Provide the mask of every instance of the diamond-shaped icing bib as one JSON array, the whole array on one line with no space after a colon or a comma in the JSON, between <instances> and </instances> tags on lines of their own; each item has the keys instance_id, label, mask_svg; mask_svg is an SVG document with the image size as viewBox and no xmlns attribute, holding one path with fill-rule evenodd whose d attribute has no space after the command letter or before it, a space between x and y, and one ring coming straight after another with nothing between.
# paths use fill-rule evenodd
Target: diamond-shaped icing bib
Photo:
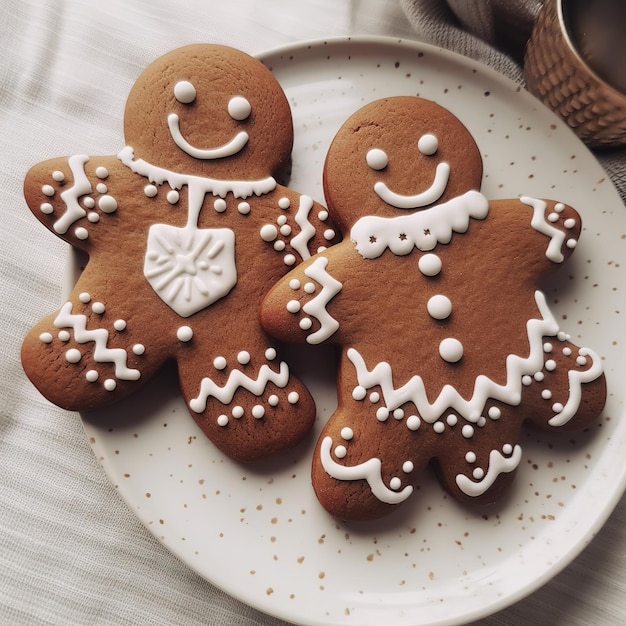
<instances>
[{"instance_id":1,"label":"diamond-shaped icing bib","mask_svg":"<svg viewBox=\"0 0 626 626\"><path fill-rule=\"evenodd\" d=\"M228 228L212 229L182 228L164 224L156 224L150 226L144 263L144 275L153 289L166 304L182 317L188 317L209 306L229 293L236 283L237 279L235 259L235 233Z\"/></svg>"}]
</instances>

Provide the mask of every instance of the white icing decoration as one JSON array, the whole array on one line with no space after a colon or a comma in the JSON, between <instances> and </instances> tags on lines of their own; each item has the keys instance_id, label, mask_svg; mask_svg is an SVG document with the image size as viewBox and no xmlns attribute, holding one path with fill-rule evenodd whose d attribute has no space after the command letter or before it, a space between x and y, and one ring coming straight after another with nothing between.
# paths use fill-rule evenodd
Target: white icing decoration
<instances>
[{"instance_id":1,"label":"white icing decoration","mask_svg":"<svg viewBox=\"0 0 626 626\"><path fill-rule=\"evenodd\" d=\"M245 365L249 363L251 359L251 354L247 351L240 351L237 356L237 360L240 364Z\"/></svg>"},{"instance_id":2,"label":"white icing decoration","mask_svg":"<svg viewBox=\"0 0 626 626\"><path fill-rule=\"evenodd\" d=\"M97 381L99 377L99 372L98 374L97 370L91 369L86 372L85 377L86 378L88 382L92 382L92 383Z\"/></svg>"},{"instance_id":3,"label":"white icing decoration","mask_svg":"<svg viewBox=\"0 0 626 626\"><path fill-rule=\"evenodd\" d=\"M381 181L376 182L374 186L375 193L386 203L396 208L403 209L412 209L426 206L435 202L443 195L448 183L450 172L450 167L448 163L444 162L440 162L436 167L434 180L430 187L425 191L412 195L405 195L397 193L389 189L385 183Z\"/></svg>"},{"instance_id":4,"label":"white icing decoration","mask_svg":"<svg viewBox=\"0 0 626 626\"><path fill-rule=\"evenodd\" d=\"M429 133L420 137L418 141L418 150L423 154L427 156L431 156L437 152L439 144L438 143L438 138L434 135Z\"/></svg>"},{"instance_id":5,"label":"white icing decoration","mask_svg":"<svg viewBox=\"0 0 626 626\"><path fill-rule=\"evenodd\" d=\"M561 263L564 259L561 249L566 236L565 232L553 226L546 221L545 214L546 202L542 200L526 196L520 198L521 202L533 208L533 215L531 219L531 225L534 229L543 234L551 238L546 251L546 257L550 260L556 263Z\"/></svg>"},{"instance_id":6,"label":"white icing decoration","mask_svg":"<svg viewBox=\"0 0 626 626\"><path fill-rule=\"evenodd\" d=\"M321 462L326 472L333 478L350 481L359 480L366 480L370 487L374 496L384 503L393 504L401 503L409 497L413 491L413 487L409 485L399 492L390 490L382 481L382 461L376 457L355 466L344 466L337 463L331 456L331 450L333 443L331 437L326 437L321 441L320 452Z\"/></svg>"},{"instance_id":7,"label":"white icing decoration","mask_svg":"<svg viewBox=\"0 0 626 626\"><path fill-rule=\"evenodd\" d=\"M189 342L193 337L193 330L188 326L182 326L177 329L177 338L182 342Z\"/></svg>"},{"instance_id":8,"label":"white icing decoration","mask_svg":"<svg viewBox=\"0 0 626 626\"><path fill-rule=\"evenodd\" d=\"M262 240L267 242L271 242L275 240L278 234L277 228L272 224L265 224L260 230L260 235Z\"/></svg>"},{"instance_id":9,"label":"white icing decoration","mask_svg":"<svg viewBox=\"0 0 626 626\"><path fill-rule=\"evenodd\" d=\"M255 419L261 419L264 417L265 413L265 408L261 405L254 405L251 412Z\"/></svg>"},{"instance_id":10,"label":"white icing decoration","mask_svg":"<svg viewBox=\"0 0 626 626\"><path fill-rule=\"evenodd\" d=\"M118 204L114 197L108 195L104 195L99 198L98 203L98 207L105 213L109 214L114 212L118 209Z\"/></svg>"},{"instance_id":11,"label":"white icing decoration","mask_svg":"<svg viewBox=\"0 0 626 626\"><path fill-rule=\"evenodd\" d=\"M237 282L237 273L235 263L235 235L231 229L200 229L189 227L180 228L164 224L153 224L149 230L144 266L144 275L153 289L166 304L182 317L188 317L201 310L228 294Z\"/></svg>"},{"instance_id":12,"label":"white icing decoration","mask_svg":"<svg viewBox=\"0 0 626 626\"><path fill-rule=\"evenodd\" d=\"M319 283L322 287L321 291L311 300L303 305L302 310L307 314L317 319L321 325L318 330L307 337L307 342L311 344L318 344L329 338L338 329L339 324L328 312L326 308L327 304L342 290L342 284L327 273L326 268L329 260L325 257L318 257L311 265L304 270L305 275Z\"/></svg>"},{"instance_id":13,"label":"white icing decoration","mask_svg":"<svg viewBox=\"0 0 626 626\"><path fill-rule=\"evenodd\" d=\"M185 138L180 130L179 123L179 116L175 113L169 113L167 120L171 136L177 146L191 157L202 160L210 160L228 157L238 153L245 147L249 139L248 133L244 131L240 131L235 135L226 143L220 146L213 148L198 148L189 143Z\"/></svg>"},{"instance_id":14,"label":"white icing decoration","mask_svg":"<svg viewBox=\"0 0 626 626\"><path fill-rule=\"evenodd\" d=\"M88 238L89 234L87 229L83 227L77 227L74 232L75 237L80 240L85 240Z\"/></svg>"},{"instance_id":15,"label":"white icing decoration","mask_svg":"<svg viewBox=\"0 0 626 626\"><path fill-rule=\"evenodd\" d=\"M184 104L188 104L192 103L195 99L197 94L195 87L191 82L185 80L181 80L176 83L174 87L174 93L175 97L180 103Z\"/></svg>"},{"instance_id":16,"label":"white icing decoration","mask_svg":"<svg viewBox=\"0 0 626 626\"><path fill-rule=\"evenodd\" d=\"M516 445L510 452L511 456L505 457L502 453L495 449L490 452L488 469L486 475L476 482L461 474L456 475L456 481L458 488L467 495L474 497L480 496L488 490L494 483L500 474L505 473L509 473L517 468L522 458L522 451L520 445Z\"/></svg>"},{"instance_id":17,"label":"white icing decoration","mask_svg":"<svg viewBox=\"0 0 626 626\"><path fill-rule=\"evenodd\" d=\"M108 391L114 391L117 385L116 381L113 379L106 379L104 382L104 388Z\"/></svg>"},{"instance_id":18,"label":"white icing decoration","mask_svg":"<svg viewBox=\"0 0 626 626\"><path fill-rule=\"evenodd\" d=\"M126 380L137 380L141 377L139 370L128 368L126 364L128 356L126 350L119 348L111 348L107 346L109 334L105 328L86 329L87 319L85 315L72 313L72 302L66 302L61 309L54 321L55 328L71 328L74 332L74 338L77 343L83 344L93 342L93 359L100 363L113 363L115 367L115 374L118 378Z\"/></svg>"},{"instance_id":19,"label":"white icing decoration","mask_svg":"<svg viewBox=\"0 0 626 626\"><path fill-rule=\"evenodd\" d=\"M315 236L315 229L308 219L311 210L313 206L313 202L312 198L306 195L301 195L299 201L299 206L294 219L296 223L300 228L300 232L296 236L291 239L291 247L298 252L302 260L307 260L310 256L308 245L309 241Z\"/></svg>"},{"instance_id":20,"label":"white icing decoration","mask_svg":"<svg viewBox=\"0 0 626 626\"><path fill-rule=\"evenodd\" d=\"M101 315L105 312L106 308L104 303L100 302L94 302L92 306L92 311L97 314Z\"/></svg>"},{"instance_id":21,"label":"white icing decoration","mask_svg":"<svg viewBox=\"0 0 626 626\"><path fill-rule=\"evenodd\" d=\"M388 247L394 254L402 256L410 253L415 247L423 251L432 250L438 243L445 244L449 243L454 232L463 233L467 231L470 218L483 219L487 216L489 210L488 199L477 191L469 191L463 195L437 206L414 213L391 218L376 216L367 216L359 219L351 229L350 237L360 255L369 259L378 258Z\"/></svg>"},{"instance_id":22,"label":"white icing decoration","mask_svg":"<svg viewBox=\"0 0 626 626\"><path fill-rule=\"evenodd\" d=\"M59 234L65 234L74 223L86 215L86 211L78 204L78 198L92 192L92 187L85 173L84 166L89 159L87 155L74 155L68 158L68 164L72 173L74 184L60 194L66 206L66 211L53 225L55 232Z\"/></svg>"},{"instance_id":23,"label":"white icing decoration","mask_svg":"<svg viewBox=\"0 0 626 626\"><path fill-rule=\"evenodd\" d=\"M43 185L41 190L43 194L49 197L51 197L55 195L55 190L53 186L49 185L45 184L47 185Z\"/></svg>"},{"instance_id":24,"label":"white icing decoration","mask_svg":"<svg viewBox=\"0 0 626 626\"><path fill-rule=\"evenodd\" d=\"M228 424L229 420L228 416L224 414L222 414L216 419L217 423L220 427L224 427Z\"/></svg>"},{"instance_id":25,"label":"white icing decoration","mask_svg":"<svg viewBox=\"0 0 626 626\"><path fill-rule=\"evenodd\" d=\"M239 406L234 406L231 413L235 419L239 419L243 417L244 413L244 411L243 407Z\"/></svg>"},{"instance_id":26,"label":"white icing decoration","mask_svg":"<svg viewBox=\"0 0 626 626\"><path fill-rule=\"evenodd\" d=\"M108 188L106 184L104 183L97 183L96 187L96 191L101 194L106 194L108 190Z\"/></svg>"},{"instance_id":27,"label":"white icing decoration","mask_svg":"<svg viewBox=\"0 0 626 626\"><path fill-rule=\"evenodd\" d=\"M119 331L123 331L126 327L126 321L122 319L119 319L115 321L113 325L115 330Z\"/></svg>"},{"instance_id":28,"label":"white icing decoration","mask_svg":"<svg viewBox=\"0 0 626 626\"><path fill-rule=\"evenodd\" d=\"M45 333L40 334L39 339L44 343L48 344L52 342L53 340L53 336L52 334L48 332L43 332Z\"/></svg>"},{"instance_id":29,"label":"white icing decoration","mask_svg":"<svg viewBox=\"0 0 626 626\"><path fill-rule=\"evenodd\" d=\"M242 96L234 96L229 101L227 110L231 118L237 121L242 121L248 118L251 113L251 106L248 100Z\"/></svg>"},{"instance_id":30,"label":"white icing decoration","mask_svg":"<svg viewBox=\"0 0 626 626\"><path fill-rule=\"evenodd\" d=\"M214 210L219 213L221 213L225 211L227 207L227 205L224 199L222 198L217 198L214 202Z\"/></svg>"},{"instance_id":31,"label":"white icing decoration","mask_svg":"<svg viewBox=\"0 0 626 626\"><path fill-rule=\"evenodd\" d=\"M68 362L73 364L77 363L82 359L82 355L78 349L73 348L66 351L65 357Z\"/></svg>"},{"instance_id":32,"label":"white icing decoration","mask_svg":"<svg viewBox=\"0 0 626 626\"><path fill-rule=\"evenodd\" d=\"M280 208L284 210L288 209L290 206L290 201L288 197L281 197L278 202L279 209Z\"/></svg>"},{"instance_id":33,"label":"white icing decoration","mask_svg":"<svg viewBox=\"0 0 626 626\"><path fill-rule=\"evenodd\" d=\"M227 360L223 356L219 356L214 359L213 364L213 366L218 370L224 370L227 364Z\"/></svg>"},{"instance_id":34,"label":"white icing decoration","mask_svg":"<svg viewBox=\"0 0 626 626\"><path fill-rule=\"evenodd\" d=\"M144 193L147 197L152 198L156 196L158 192L158 190L156 186L152 184L149 184L144 187Z\"/></svg>"},{"instance_id":35,"label":"white icing decoration","mask_svg":"<svg viewBox=\"0 0 626 626\"><path fill-rule=\"evenodd\" d=\"M56 170L52 172L52 178L57 182L63 182L65 178L65 176L63 172L59 170Z\"/></svg>"},{"instance_id":36,"label":"white icing decoration","mask_svg":"<svg viewBox=\"0 0 626 626\"><path fill-rule=\"evenodd\" d=\"M288 394L288 402L291 404L296 404L299 400L299 395L297 392L293 391Z\"/></svg>"},{"instance_id":37,"label":"white icing decoration","mask_svg":"<svg viewBox=\"0 0 626 626\"><path fill-rule=\"evenodd\" d=\"M53 213L54 209L52 205L52 204L45 202L40 205L40 208L41 212L48 215Z\"/></svg>"},{"instance_id":38,"label":"white icing decoration","mask_svg":"<svg viewBox=\"0 0 626 626\"><path fill-rule=\"evenodd\" d=\"M423 275L431 277L438 275L441 271L442 267L442 262L439 256L433 253L429 253L420 257L418 261L418 268Z\"/></svg>"},{"instance_id":39,"label":"white icing decoration","mask_svg":"<svg viewBox=\"0 0 626 626\"><path fill-rule=\"evenodd\" d=\"M439 348L440 357L447 362L454 363L458 362L463 357L463 346L461 342L454 338L446 338L441 341Z\"/></svg>"},{"instance_id":40,"label":"white icing decoration","mask_svg":"<svg viewBox=\"0 0 626 626\"><path fill-rule=\"evenodd\" d=\"M243 201L238 204L238 212L243 215L246 215L250 213L250 204L247 202Z\"/></svg>"},{"instance_id":41,"label":"white icing decoration","mask_svg":"<svg viewBox=\"0 0 626 626\"><path fill-rule=\"evenodd\" d=\"M296 263L296 259L294 255L292 254L286 254L283 260L285 265L290 266L295 265Z\"/></svg>"},{"instance_id":42,"label":"white icing decoration","mask_svg":"<svg viewBox=\"0 0 626 626\"><path fill-rule=\"evenodd\" d=\"M132 351L135 355L140 356L144 354L145 352L145 347L143 344L137 343L132 346Z\"/></svg>"},{"instance_id":43,"label":"white icing decoration","mask_svg":"<svg viewBox=\"0 0 626 626\"><path fill-rule=\"evenodd\" d=\"M438 320L442 320L448 318L452 311L452 304L449 298L443 295L437 294L430 298L427 303L427 310L430 316Z\"/></svg>"},{"instance_id":44,"label":"white icing decoration","mask_svg":"<svg viewBox=\"0 0 626 626\"><path fill-rule=\"evenodd\" d=\"M108 177L109 173L106 167L102 166L98 166L95 171L96 176L101 179L105 179Z\"/></svg>"},{"instance_id":45,"label":"white icing decoration","mask_svg":"<svg viewBox=\"0 0 626 626\"><path fill-rule=\"evenodd\" d=\"M198 396L190 400L189 407L196 413L202 413L206 408L208 397L214 397L223 404L229 404L240 387L257 396L261 396L270 381L280 388L284 388L288 384L289 378L289 368L285 362L281 362L278 373L265 364L260 368L257 379L251 378L239 370L233 369L230 373L227 381L223 387L218 386L211 378L207 377L202 379Z\"/></svg>"},{"instance_id":46,"label":"white icing decoration","mask_svg":"<svg viewBox=\"0 0 626 626\"><path fill-rule=\"evenodd\" d=\"M177 204L179 200L180 196L178 191L176 190L171 190L167 193L166 197L167 201L171 204Z\"/></svg>"},{"instance_id":47,"label":"white icing decoration","mask_svg":"<svg viewBox=\"0 0 626 626\"><path fill-rule=\"evenodd\" d=\"M366 160L367 164L370 168L374 170L379 171L383 169L387 166L388 162L388 157L385 151L381 149L377 148L372 148L367 152L366 156Z\"/></svg>"}]
</instances>

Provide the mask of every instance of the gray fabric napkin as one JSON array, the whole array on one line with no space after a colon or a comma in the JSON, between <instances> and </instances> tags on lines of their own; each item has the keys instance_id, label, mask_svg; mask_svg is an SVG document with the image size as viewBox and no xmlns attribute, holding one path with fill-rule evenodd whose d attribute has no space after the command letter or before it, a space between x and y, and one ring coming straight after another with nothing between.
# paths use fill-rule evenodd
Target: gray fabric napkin
<instances>
[{"instance_id":1,"label":"gray fabric napkin","mask_svg":"<svg viewBox=\"0 0 626 626\"><path fill-rule=\"evenodd\" d=\"M530 35L534 19L544 0L400 0L404 12L420 39L433 44L456 52L490 66L519 84L524 84L522 68L525 43ZM594 154L611 178L624 202L626 202L626 149L594 151Z\"/></svg>"}]
</instances>

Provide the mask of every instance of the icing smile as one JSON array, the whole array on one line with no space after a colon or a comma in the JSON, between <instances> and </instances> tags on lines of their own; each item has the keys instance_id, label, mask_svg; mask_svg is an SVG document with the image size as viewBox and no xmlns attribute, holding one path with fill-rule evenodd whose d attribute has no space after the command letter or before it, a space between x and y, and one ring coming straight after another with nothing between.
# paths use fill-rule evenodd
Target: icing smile
<instances>
[{"instance_id":1,"label":"icing smile","mask_svg":"<svg viewBox=\"0 0 626 626\"><path fill-rule=\"evenodd\" d=\"M242 150L248 142L249 137L247 132L241 131L234 136L230 141L220 146L213 148L199 148L194 146L187 141L180 130L178 114L170 113L167 119L170 133L176 145L189 155L195 158L204 160L217 159L231 156Z\"/></svg>"},{"instance_id":2,"label":"icing smile","mask_svg":"<svg viewBox=\"0 0 626 626\"><path fill-rule=\"evenodd\" d=\"M405 195L394 192L383 182L379 181L375 183L374 188L375 193L386 203L397 208L404 209L411 209L426 206L436 201L443 195L449 179L450 167L448 163L442 162L437 165L433 182L429 188L424 191L414 195Z\"/></svg>"}]
</instances>

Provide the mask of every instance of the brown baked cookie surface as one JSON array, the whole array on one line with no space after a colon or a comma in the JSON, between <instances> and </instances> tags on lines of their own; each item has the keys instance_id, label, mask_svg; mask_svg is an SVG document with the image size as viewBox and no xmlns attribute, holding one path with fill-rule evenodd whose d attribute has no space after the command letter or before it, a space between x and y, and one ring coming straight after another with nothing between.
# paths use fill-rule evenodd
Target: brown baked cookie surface
<instances>
[{"instance_id":1,"label":"brown baked cookie surface","mask_svg":"<svg viewBox=\"0 0 626 626\"><path fill-rule=\"evenodd\" d=\"M489 201L480 191L482 164L477 145L468 130L447 109L414 96L378 100L360 109L344 123L331 144L325 164L324 187L330 213L346 234L344 241L312 257L281 279L265 298L260 314L264 328L279 339L312 343L333 342L342 346L338 379L338 408L322 430L313 458L312 477L317 496L327 511L344 520L372 519L387 514L410 497L423 470L432 462L444 487L461 501L485 504L499 500L509 486L524 453L519 443L521 426L525 419L550 430L584 429L602 412L607 390L600 357L591 350L574 345L551 312L537 283L572 254L581 232L581 218L572 207L556 201L529 197Z\"/></svg>"},{"instance_id":2,"label":"brown baked cookie surface","mask_svg":"<svg viewBox=\"0 0 626 626\"><path fill-rule=\"evenodd\" d=\"M194 419L217 446L235 459L249 461L267 457L295 444L311 427L315 414L314 401L258 324L258 309L263 295L287 270L338 239L324 209L309 197L279 184L276 179L288 165L294 136L290 108L279 83L260 61L229 47L199 44L177 49L156 60L138 78L129 95L124 118L125 145L116 156L73 155L39 163L28 172L24 185L25 200L36 217L56 235L89 255L88 264L62 308L39 322L23 341L22 362L28 376L45 397L63 408L85 411L109 405L140 389L166 361L176 361L183 396Z\"/></svg>"}]
</instances>

